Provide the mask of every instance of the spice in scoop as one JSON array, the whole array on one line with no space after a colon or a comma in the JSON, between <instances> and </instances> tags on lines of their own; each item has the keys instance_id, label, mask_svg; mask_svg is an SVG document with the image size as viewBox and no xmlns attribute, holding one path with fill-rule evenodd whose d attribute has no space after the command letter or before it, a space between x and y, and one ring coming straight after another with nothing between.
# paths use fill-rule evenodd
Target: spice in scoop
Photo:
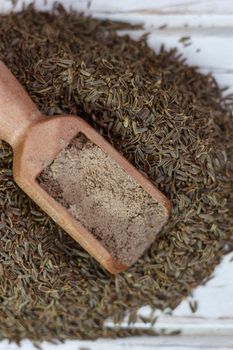
<instances>
[{"instance_id":1,"label":"spice in scoop","mask_svg":"<svg viewBox=\"0 0 233 350\"><path fill-rule=\"evenodd\" d=\"M100 241L115 259L124 264L129 265L135 262L154 240L156 235L167 220L167 212L162 204L157 202L118 164L107 154L99 147L86 138L82 133L73 140L69 146L62 151L49 167L44 170L38 179L42 187L55 199L61 204L89 231Z\"/></svg>"}]
</instances>

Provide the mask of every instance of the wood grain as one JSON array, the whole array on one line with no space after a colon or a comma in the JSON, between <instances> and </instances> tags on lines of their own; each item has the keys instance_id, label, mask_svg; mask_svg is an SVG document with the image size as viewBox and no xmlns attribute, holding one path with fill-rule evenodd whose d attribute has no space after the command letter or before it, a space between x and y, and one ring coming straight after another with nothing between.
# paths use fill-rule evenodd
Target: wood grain
<instances>
[{"instance_id":1,"label":"wood grain","mask_svg":"<svg viewBox=\"0 0 233 350\"><path fill-rule=\"evenodd\" d=\"M56 345L45 342L41 345L41 350L118 350L192 350L228 350L233 349L233 338L230 336L195 336L197 337L180 335L180 336L141 337L111 340L109 339L93 341L66 341L64 344ZM16 344L9 344L6 340L0 344L0 350L21 350ZM21 347L24 350L36 350L29 341L23 341Z\"/></svg>"}]
</instances>

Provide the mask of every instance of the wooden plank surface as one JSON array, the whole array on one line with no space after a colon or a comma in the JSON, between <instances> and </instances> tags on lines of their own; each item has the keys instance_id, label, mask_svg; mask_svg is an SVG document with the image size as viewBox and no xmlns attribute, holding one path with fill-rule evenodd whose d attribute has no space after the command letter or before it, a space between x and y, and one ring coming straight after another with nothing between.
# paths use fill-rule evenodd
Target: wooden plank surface
<instances>
[{"instance_id":1,"label":"wooden plank surface","mask_svg":"<svg viewBox=\"0 0 233 350\"><path fill-rule=\"evenodd\" d=\"M179 336L167 337L161 336L163 337L137 337L124 339L108 340L99 340L95 342L91 341L68 341L63 344L57 345L46 343L42 343L42 350L158 350L228 350L233 349L233 338L229 336L220 337L222 336L195 336L197 337L189 336ZM3 350L20 350L20 348L14 344L9 344L6 342L2 342L0 349ZM28 341L23 341L21 348L23 350L32 350L32 344Z\"/></svg>"},{"instance_id":2,"label":"wooden plank surface","mask_svg":"<svg viewBox=\"0 0 233 350\"><path fill-rule=\"evenodd\" d=\"M114 0L110 1L102 0L59 0L65 7L69 8L71 5L78 10L86 10L88 9L94 12L117 13L146 13L164 15L172 14L173 15L180 14L184 15L191 14L201 14L205 13L209 15L232 15L233 13L232 0L155 0ZM55 0L36 0L35 2L38 7L50 9ZM12 0L1 0L1 10L10 10L12 7ZM31 0L19 0L16 5L17 10L22 6L22 3L28 4L32 2Z\"/></svg>"},{"instance_id":3,"label":"wooden plank surface","mask_svg":"<svg viewBox=\"0 0 233 350\"><path fill-rule=\"evenodd\" d=\"M146 29L151 31L147 42L157 51L162 43L168 48L175 47L187 58L187 62L199 66L201 71L205 73L212 71L221 86L228 85L233 93L233 0L227 0L182 0L120 0L116 1L98 0L65 0L64 3L67 8L71 5L76 9L99 18L109 18L128 21L133 23L138 22L145 24ZM121 340L104 340L96 342L67 342L59 347L52 345L44 344L43 349L76 350L82 349L101 350L112 348L112 350L129 349L151 349L158 345L162 349L208 349L233 349L233 265L231 261L233 254L225 257L215 272L215 277L205 286L198 287L194 294L193 298L198 301L199 306L197 312L193 314L188 305L189 300L185 300L173 313L173 315L158 313L159 318L155 326L156 330L168 329L166 331L181 330L182 335L173 337L134 338ZM37 0L37 7L45 9L51 8L53 0ZM0 12L7 12L11 7L11 2L7 0L0 0ZM6 342L1 342L0 350L13 350L18 349L14 344L10 345ZM183 36L190 36L191 45L186 47L178 40ZM31 342L23 342L23 349L33 349ZM130 34L136 38L142 34L142 30ZM140 311L144 316L151 311L145 308ZM23 1L18 1L16 9L20 9ZM148 327L140 321L136 326L143 327ZM164 24L168 26L162 30L157 28ZM24 0L26 4L32 0ZM127 326L125 322L121 327ZM108 325L112 325L109 320Z\"/></svg>"},{"instance_id":4,"label":"wooden plank surface","mask_svg":"<svg viewBox=\"0 0 233 350\"><path fill-rule=\"evenodd\" d=\"M129 20L135 22L143 22L148 26L157 27L165 23L172 27L180 27L184 25L189 25L193 27L233 27L233 11L232 0L146 0L72 0L63 0L62 3L67 9L71 6L76 9L90 14L122 20ZM37 6L43 9L50 9L55 0L35 0ZM12 7L11 0L0 0L0 11L3 12L9 11ZM15 10L21 9L22 3L29 4L33 0L18 0Z\"/></svg>"}]
</instances>

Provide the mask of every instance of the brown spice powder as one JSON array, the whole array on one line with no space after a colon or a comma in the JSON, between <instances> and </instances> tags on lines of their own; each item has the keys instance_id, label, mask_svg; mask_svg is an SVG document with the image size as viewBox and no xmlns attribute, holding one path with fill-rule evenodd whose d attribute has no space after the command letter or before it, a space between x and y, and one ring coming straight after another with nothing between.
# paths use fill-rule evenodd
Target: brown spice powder
<instances>
[{"instance_id":1,"label":"brown spice powder","mask_svg":"<svg viewBox=\"0 0 233 350\"><path fill-rule=\"evenodd\" d=\"M89 231L103 244L113 257L122 263L129 264L134 263L143 252L154 240L156 235L161 229L166 220L166 213L163 206L157 202L124 171L117 163L102 150L81 134L73 140L69 146L62 151L49 167L45 169L38 179L41 185L51 196L68 209L71 214Z\"/></svg>"}]
</instances>

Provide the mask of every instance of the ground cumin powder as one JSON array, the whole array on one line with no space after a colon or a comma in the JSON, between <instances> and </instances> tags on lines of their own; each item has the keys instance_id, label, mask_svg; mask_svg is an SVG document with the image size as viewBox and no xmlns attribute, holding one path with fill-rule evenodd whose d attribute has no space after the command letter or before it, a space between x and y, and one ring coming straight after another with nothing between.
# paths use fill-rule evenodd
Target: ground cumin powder
<instances>
[{"instance_id":1,"label":"ground cumin powder","mask_svg":"<svg viewBox=\"0 0 233 350\"><path fill-rule=\"evenodd\" d=\"M62 151L49 167L44 170L38 180L42 187L54 198L69 210L75 218L103 244L115 259L122 263L129 264L134 263L137 259L154 240L156 235L160 230L165 222L167 216L163 206L157 202L131 177L108 155L96 145L89 140L81 133L73 140L69 146Z\"/></svg>"}]
</instances>

